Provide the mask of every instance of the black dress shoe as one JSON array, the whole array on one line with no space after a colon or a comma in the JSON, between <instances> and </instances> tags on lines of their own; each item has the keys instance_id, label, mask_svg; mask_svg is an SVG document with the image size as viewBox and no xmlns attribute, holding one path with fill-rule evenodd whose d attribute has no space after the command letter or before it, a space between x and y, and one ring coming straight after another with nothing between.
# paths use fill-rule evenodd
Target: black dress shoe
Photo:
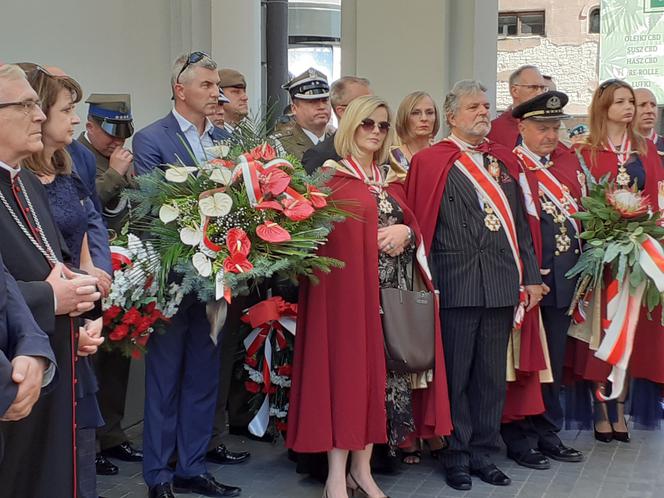
<instances>
[{"instance_id":1,"label":"black dress shoe","mask_svg":"<svg viewBox=\"0 0 664 498\"><path fill-rule=\"evenodd\" d=\"M212 450L207 453L206 457L208 461L219 464L237 464L245 462L250 456L250 452L233 452L228 450L224 444L220 444Z\"/></svg>"},{"instance_id":2,"label":"black dress shoe","mask_svg":"<svg viewBox=\"0 0 664 498\"><path fill-rule=\"evenodd\" d=\"M470 490L472 487L472 482L468 466L454 466L445 468L446 479L446 483L451 487L458 490Z\"/></svg>"},{"instance_id":3,"label":"black dress shoe","mask_svg":"<svg viewBox=\"0 0 664 498\"><path fill-rule=\"evenodd\" d=\"M483 481L489 484L497 486L506 486L511 483L511 479L493 464L490 464L482 468L474 470L471 470L471 474L478 476Z\"/></svg>"},{"instance_id":4,"label":"black dress shoe","mask_svg":"<svg viewBox=\"0 0 664 498\"><path fill-rule=\"evenodd\" d=\"M567 447L561 443L556 446L540 446L539 448L541 452L548 457L561 462L579 462L583 461L583 453L570 447Z\"/></svg>"},{"instance_id":5,"label":"black dress shoe","mask_svg":"<svg viewBox=\"0 0 664 498\"><path fill-rule=\"evenodd\" d=\"M113 475L117 475L120 469L101 454L97 454L95 459L96 471L96 475L104 475L108 476Z\"/></svg>"},{"instance_id":6,"label":"black dress shoe","mask_svg":"<svg viewBox=\"0 0 664 498\"><path fill-rule=\"evenodd\" d=\"M175 476L173 482L174 491L177 493L195 493L213 497L235 496L239 496L241 492L241 488L222 484L215 480L211 474L207 473L190 478L186 478Z\"/></svg>"},{"instance_id":7,"label":"black dress shoe","mask_svg":"<svg viewBox=\"0 0 664 498\"><path fill-rule=\"evenodd\" d=\"M102 454L107 457L115 458L123 461L132 462L139 462L143 460L143 452L134 448L128 440L116 446L103 450Z\"/></svg>"},{"instance_id":8,"label":"black dress shoe","mask_svg":"<svg viewBox=\"0 0 664 498\"><path fill-rule=\"evenodd\" d=\"M521 466L537 470L544 470L550 468L550 463L547 457L543 453L538 450L532 448L519 455L508 450L507 452L507 456Z\"/></svg>"},{"instance_id":9,"label":"black dress shoe","mask_svg":"<svg viewBox=\"0 0 664 498\"><path fill-rule=\"evenodd\" d=\"M176 498L172 491L170 483L161 483L157 485L149 488L149 498Z\"/></svg>"}]
</instances>

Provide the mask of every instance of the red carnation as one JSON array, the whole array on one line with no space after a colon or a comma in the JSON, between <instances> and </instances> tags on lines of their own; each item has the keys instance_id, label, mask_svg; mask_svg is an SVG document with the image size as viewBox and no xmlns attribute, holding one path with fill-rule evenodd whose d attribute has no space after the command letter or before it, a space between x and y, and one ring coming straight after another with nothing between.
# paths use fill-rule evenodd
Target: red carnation
<instances>
[{"instance_id":1,"label":"red carnation","mask_svg":"<svg viewBox=\"0 0 664 498\"><path fill-rule=\"evenodd\" d=\"M276 243L285 242L291 240L291 236L288 231L275 222L266 221L266 222L256 227L256 234L263 240L270 243Z\"/></svg>"},{"instance_id":2,"label":"red carnation","mask_svg":"<svg viewBox=\"0 0 664 498\"><path fill-rule=\"evenodd\" d=\"M232 273L243 273L248 271L252 269L253 267L252 263L242 254L238 253L239 254L233 254L225 259L223 264L224 268L224 271Z\"/></svg>"},{"instance_id":3,"label":"red carnation","mask_svg":"<svg viewBox=\"0 0 664 498\"><path fill-rule=\"evenodd\" d=\"M129 326L124 324L119 324L121 325L116 326L113 330L109 335L109 339L113 341L120 341L124 339L128 335L129 331Z\"/></svg>"},{"instance_id":4,"label":"red carnation","mask_svg":"<svg viewBox=\"0 0 664 498\"><path fill-rule=\"evenodd\" d=\"M307 192L308 198L312 205L317 209L321 209L327 205L327 199L326 201L327 194L322 192L313 185L307 184Z\"/></svg>"},{"instance_id":5,"label":"red carnation","mask_svg":"<svg viewBox=\"0 0 664 498\"><path fill-rule=\"evenodd\" d=\"M288 428L288 424L279 420L278 420L275 421L275 426L278 431L282 432L286 432Z\"/></svg>"},{"instance_id":6,"label":"red carnation","mask_svg":"<svg viewBox=\"0 0 664 498\"><path fill-rule=\"evenodd\" d=\"M137 324L141 317L141 313L134 307L131 307L125 314L122 319L122 323L129 325L129 326Z\"/></svg>"},{"instance_id":7,"label":"red carnation","mask_svg":"<svg viewBox=\"0 0 664 498\"><path fill-rule=\"evenodd\" d=\"M260 385L255 382L251 381L245 381L245 389L249 392L255 394L260 393L261 389Z\"/></svg>"},{"instance_id":8,"label":"red carnation","mask_svg":"<svg viewBox=\"0 0 664 498\"><path fill-rule=\"evenodd\" d=\"M136 325L134 330L132 333L132 337L135 337L147 331L152 325L155 321L149 316L145 316L140 319Z\"/></svg>"},{"instance_id":9,"label":"red carnation","mask_svg":"<svg viewBox=\"0 0 664 498\"><path fill-rule=\"evenodd\" d=\"M104 325L108 325L109 324L122 312L122 308L116 305L113 305L103 313L103 321Z\"/></svg>"},{"instance_id":10,"label":"red carnation","mask_svg":"<svg viewBox=\"0 0 664 498\"><path fill-rule=\"evenodd\" d=\"M232 228L227 232L226 239L227 246L231 255L239 254L245 257L249 254L251 247L251 243L245 231L240 228Z\"/></svg>"},{"instance_id":11,"label":"red carnation","mask_svg":"<svg viewBox=\"0 0 664 498\"><path fill-rule=\"evenodd\" d=\"M152 314L156 307L156 301L152 301L146 305L145 306L143 309L144 314Z\"/></svg>"},{"instance_id":12,"label":"red carnation","mask_svg":"<svg viewBox=\"0 0 664 498\"><path fill-rule=\"evenodd\" d=\"M307 219L314 213L314 209L311 204L306 200L284 199L282 202L284 206L284 214L293 221L302 221Z\"/></svg>"}]
</instances>

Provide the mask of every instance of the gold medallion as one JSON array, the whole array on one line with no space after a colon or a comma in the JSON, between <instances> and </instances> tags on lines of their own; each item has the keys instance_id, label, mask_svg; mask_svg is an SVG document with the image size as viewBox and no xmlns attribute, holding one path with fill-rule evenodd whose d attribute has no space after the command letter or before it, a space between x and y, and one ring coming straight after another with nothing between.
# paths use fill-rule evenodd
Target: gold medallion
<instances>
[{"instance_id":1,"label":"gold medallion","mask_svg":"<svg viewBox=\"0 0 664 498\"><path fill-rule=\"evenodd\" d=\"M494 213L493 209L486 203L484 210L486 214L484 221L485 226L491 231L495 232L500 230L501 225L500 220Z\"/></svg>"},{"instance_id":2,"label":"gold medallion","mask_svg":"<svg viewBox=\"0 0 664 498\"><path fill-rule=\"evenodd\" d=\"M617 184L622 187L628 187L631 179L630 176L625 167L624 164L621 164L618 170L618 173L616 179Z\"/></svg>"},{"instance_id":3,"label":"gold medallion","mask_svg":"<svg viewBox=\"0 0 664 498\"><path fill-rule=\"evenodd\" d=\"M500 178L501 172L500 166L497 160L493 156L489 156L488 172L493 178L497 180Z\"/></svg>"},{"instance_id":4,"label":"gold medallion","mask_svg":"<svg viewBox=\"0 0 664 498\"><path fill-rule=\"evenodd\" d=\"M571 239L567 234L567 230L565 226L561 226L559 234L555 235L556 251L556 255L566 252L570 249L571 245Z\"/></svg>"}]
</instances>

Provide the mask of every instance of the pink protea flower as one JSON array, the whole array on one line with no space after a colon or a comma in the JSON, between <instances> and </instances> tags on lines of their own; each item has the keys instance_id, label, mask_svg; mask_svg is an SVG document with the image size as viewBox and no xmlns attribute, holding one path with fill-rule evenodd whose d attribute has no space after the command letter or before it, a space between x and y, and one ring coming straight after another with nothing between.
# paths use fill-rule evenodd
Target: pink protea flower
<instances>
[{"instance_id":1,"label":"pink protea flower","mask_svg":"<svg viewBox=\"0 0 664 498\"><path fill-rule=\"evenodd\" d=\"M606 201L620 214L622 218L629 219L636 218L646 214L649 209L649 201L648 196L642 195L642 192L625 189L616 189L610 186L606 191Z\"/></svg>"}]
</instances>

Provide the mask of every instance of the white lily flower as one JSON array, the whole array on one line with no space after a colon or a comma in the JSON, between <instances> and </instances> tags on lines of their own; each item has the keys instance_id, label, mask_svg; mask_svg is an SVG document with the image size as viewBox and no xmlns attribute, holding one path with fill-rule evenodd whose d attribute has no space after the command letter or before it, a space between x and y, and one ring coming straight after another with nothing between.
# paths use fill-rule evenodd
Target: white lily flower
<instances>
[{"instance_id":1,"label":"white lily flower","mask_svg":"<svg viewBox=\"0 0 664 498\"><path fill-rule=\"evenodd\" d=\"M190 173L197 171L198 167L184 166L171 166L166 170L165 175L166 180L175 183L184 183L187 179Z\"/></svg>"},{"instance_id":2,"label":"white lily flower","mask_svg":"<svg viewBox=\"0 0 664 498\"><path fill-rule=\"evenodd\" d=\"M209 258L203 254L198 251L192 258L192 263L195 268L202 277L209 277L212 272L212 264Z\"/></svg>"},{"instance_id":3,"label":"white lily flower","mask_svg":"<svg viewBox=\"0 0 664 498\"><path fill-rule=\"evenodd\" d=\"M221 144L211 147L205 147L205 152L210 156L217 158L224 158L230 152L230 146Z\"/></svg>"},{"instance_id":4,"label":"white lily flower","mask_svg":"<svg viewBox=\"0 0 664 498\"><path fill-rule=\"evenodd\" d=\"M180 230L180 238L183 243L190 246L197 246L202 241L203 237L203 232L198 228L185 227Z\"/></svg>"},{"instance_id":5,"label":"white lily flower","mask_svg":"<svg viewBox=\"0 0 664 498\"><path fill-rule=\"evenodd\" d=\"M227 168L221 168L215 167L211 172L210 179L215 182L220 184L227 185L231 182L232 176L232 172Z\"/></svg>"},{"instance_id":6,"label":"white lily flower","mask_svg":"<svg viewBox=\"0 0 664 498\"><path fill-rule=\"evenodd\" d=\"M199 200L199 209L202 214L209 217L219 217L227 215L230 211L233 204L232 199L229 195L221 192L214 193L214 194Z\"/></svg>"},{"instance_id":7,"label":"white lily flower","mask_svg":"<svg viewBox=\"0 0 664 498\"><path fill-rule=\"evenodd\" d=\"M179 208L174 205L165 204L160 207L159 213L159 217L161 221L165 224L167 224L177 219L180 213Z\"/></svg>"}]
</instances>

